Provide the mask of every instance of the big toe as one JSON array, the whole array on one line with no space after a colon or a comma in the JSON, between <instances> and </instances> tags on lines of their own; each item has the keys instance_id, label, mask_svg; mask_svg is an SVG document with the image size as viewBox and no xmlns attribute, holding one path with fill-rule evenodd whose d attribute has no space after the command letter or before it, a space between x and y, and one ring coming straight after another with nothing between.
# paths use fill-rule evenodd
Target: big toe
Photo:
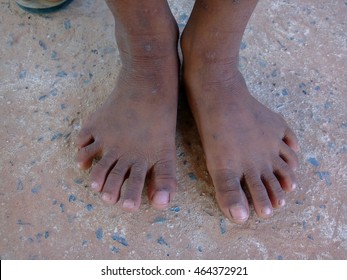
<instances>
[{"instance_id":1,"label":"big toe","mask_svg":"<svg viewBox=\"0 0 347 280\"><path fill-rule=\"evenodd\" d=\"M154 208L160 210L167 208L173 199L177 186L175 160L169 160L167 161L162 161L157 163L153 168L151 176L149 191L149 199L153 207Z\"/></svg>"},{"instance_id":2,"label":"big toe","mask_svg":"<svg viewBox=\"0 0 347 280\"><path fill-rule=\"evenodd\" d=\"M216 172L216 174L211 174L214 184L216 191L216 198L220 208L224 215L232 221L239 224L244 223L248 219L249 215L249 208L247 199L242 189L239 178L235 176L230 172Z\"/></svg>"}]
</instances>

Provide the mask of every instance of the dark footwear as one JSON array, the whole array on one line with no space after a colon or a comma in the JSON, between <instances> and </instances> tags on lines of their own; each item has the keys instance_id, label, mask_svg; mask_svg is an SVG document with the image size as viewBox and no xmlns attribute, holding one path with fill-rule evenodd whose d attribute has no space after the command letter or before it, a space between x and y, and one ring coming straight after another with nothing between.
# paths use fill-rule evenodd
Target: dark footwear
<instances>
[{"instance_id":1,"label":"dark footwear","mask_svg":"<svg viewBox=\"0 0 347 280\"><path fill-rule=\"evenodd\" d=\"M16 2L20 7L26 11L33 13L47 13L54 12L61 9L69 4L72 0L49 1L47 0L16 0Z\"/></svg>"}]
</instances>

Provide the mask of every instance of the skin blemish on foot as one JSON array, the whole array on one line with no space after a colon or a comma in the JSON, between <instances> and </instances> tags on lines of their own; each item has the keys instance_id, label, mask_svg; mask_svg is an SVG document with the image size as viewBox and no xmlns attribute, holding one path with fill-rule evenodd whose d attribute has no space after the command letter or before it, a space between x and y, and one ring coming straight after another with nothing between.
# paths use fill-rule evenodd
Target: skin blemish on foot
<instances>
[{"instance_id":1,"label":"skin blemish on foot","mask_svg":"<svg viewBox=\"0 0 347 280\"><path fill-rule=\"evenodd\" d=\"M104 236L104 234L102 228L98 228L95 233L96 234L96 238L99 240L102 240Z\"/></svg>"},{"instance_id":2,"label":"skin blemish on foot","mask_svg":"<svg viewBox=\"0 0 347 280\"><path fill-rule=\"evenodd\" d=\"M152 51L152 44L150 43L148 43L144 45L144 50L148 52Z\"/></svg>"},{"instance_id":3,"label":"skin blemish on foot","mask_svg":"<svg viewBox=\"0 0 347 280\"><path fill-rule=\"evenodd\" d=\"M213 138L214 140L218 140L219 138L219 134L217 133L215 134L213 134Z\"/></svg>"},{"instance_id":4,"label":"skin blemish on foot","mask_svg":"<svg viewBox=\"0 0 347 280\"><path fill-rule=\"evenodd\" d=\"M112 240L116 241L126 247L129 245L129 244L125 237L121 235L118 233L114 233L112 236Z\"/></svg>"}]
</instances>

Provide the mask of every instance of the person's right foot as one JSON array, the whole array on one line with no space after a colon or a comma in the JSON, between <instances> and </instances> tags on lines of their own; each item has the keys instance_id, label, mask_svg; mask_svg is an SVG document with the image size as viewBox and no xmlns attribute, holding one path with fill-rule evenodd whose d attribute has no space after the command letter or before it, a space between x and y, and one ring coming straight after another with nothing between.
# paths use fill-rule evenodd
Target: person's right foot
<instances>
[{"instance_id":1,"label":"person's right foot","mask_svg":"<svg viewBox=\"0 0 347 280\"><path fill-rule=\"evenodd\" d=\"M122 208L128 211L134 211L139 208L146 177L150 175L148 195L152 206L157 209L162 209L167 207L172 199L176 188L176 151L175 140L178 91L178 66L177 43L178 32L176 26L169 20L170 25L166 29L162 22L158 29L163 28L166 32L154 32L149 25L158 19L149 15L140 14L136 19L127 17L123 12L119 20L133 20L123 27L117 20L116 36L123 64L116 87L104 104L85 122L78 136L77 143L79 150L76 157L77 164L83 169L89 168L92 164L93 158L102 157L92 169L90 176L92 189L102 193L102 198L106 203L114 204L121 200ZM111 10L117 12L122 8L115 5L133 5L125 3L110 1ZM146 26L132 29L130 24L137 21L143 21L138 23ZM146 33L140 28L149 28Z\"/></svg>"}]
</instances>

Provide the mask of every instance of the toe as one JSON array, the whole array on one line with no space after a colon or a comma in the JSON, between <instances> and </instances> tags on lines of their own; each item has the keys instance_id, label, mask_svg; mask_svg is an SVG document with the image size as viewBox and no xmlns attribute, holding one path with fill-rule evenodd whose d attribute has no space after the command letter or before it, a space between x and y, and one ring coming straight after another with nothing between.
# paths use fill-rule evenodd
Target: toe
<instances>
[{"instance_id":1,"label":"toe","mask_svg":"<svg viewBox=\"0 0 347 280\"><path fill-rule=\"evenodd\" d=\"M126 188L123 190L122 188L122 209L129 211L134 211L138 209L140 205L141 201L141 197L142 191L144 187L147 171L147 165L145 162L141 163L142 162L138 162L133 164L131 168L129 177L128 179Z\"/></svg>"},{"instance_id":2,"label":"toe","mask_svg":"<svg viewBox=\"0 0 347 280\"><path fill-rule=\"evenodd\" d=\"M273 167L274 173L278 179L280 183L283 190L287 192L293 191L297 186L296 179L293 171L285 161L280 157L278 157L278 158L274 160L274 164Z\"/></svg>"},{"instance_id":3,"label":"toe","mask_svg":"<svg viewBox=\"0 0 347 280\"><path fill-rule=\"evenodd\" d=\"M93 159L98 156L101 152L102 149L100 143L97 141L94 142L80 149L77 153L76 157L76 161L78 165L81 169L88 169L92 164Z\"/></svg>"},{"instance_id":4,"label":"toe","mask_svg":"<svg viewBox=\"0 0 347 280\"><path fill-rule=\"evenodd\" d=\"M101 191L106 180L107 176L117 161L118 159L118 153L113 150L111 150L102 157L95 165L92 169L91 172L90 176L91 184L92 189L96 191Z\"/></svg>"},{"instance_id":5,"label":"toe","mask_svg":"<svg viewBox=\"0 0 347 280\"><path fill-rule=\"evenodd\" d=\"M287 128L284 135L283 140L286 144L296 152L299 152L300 150L299 142L296 136L293 131L289 128Z\"/></svg>"},{"instance_id":6,"label":"toe","mask_svg":"<svg viewBox=\"0 0 347 280\"><path fill-rule=\"evenodd\" d=\"M154 208L159 210L167 208L172 200L176 189L177 184L176 175L176 167L174 157L173 159L159 161L153 166L149 188L149 199L151 203Z\"/></svg>"},{"instance_id":7,"label":"toe","mask_svg":"<svg viewBox=\"0 0 347 280\"><path fill-rule=\"evenodd\" d=\"M280 155L285 162L294 170L296 170L299 164L298 156L297 156L296 152L285 143L283 141L282 144L280 146Z\"/></svg>"},{"instance_id":8,"label":"toe","mask_svg":"<svg viewBox=\"0 0 347 280\"><path fill-rule=\"evenodd\" d=\"M246 183L252 198L255 210L258 216L263 218L267 218L271 216L273 212L272 204L270 200L268 192L261 179L257 172L254 170L250 170L249 172L245 174L245 181Z\"/></svg>"},{"instance_id":9,"label":"toe","mask_svg":"<svg viewBox=\"0 0 347 280\"><path fill-rule=\"evenodd\" d=\"M93 136L89 129L85 128L82 128L78 134L77 137L76 142L77 148L81 149L82 148L90 144L94 141Z\"/></svg>"},{"instance_id":10,"label":"toe","mask_svg":"<svg viewBox=\"0 0 347 280\"><path fill-rule=\"evenodd\" d=\"M272 172L268 171L263 173L262 178L263 184L264 184L266 188L273 207L276 208L283 207L285 204L285 193L282 188L278 180L275 175Z\"/></svg>"},{"instance_id":11,"label":"toe","mask_svg":"<svg viewBox=\"0 0 347 280\"><path fill-rule=\"evenodd\" d=\"M121 158L120 158L116 165L112 168L107 176L102 192L102 199L106 202L112 204L114 204L118 202L120 195L120 190L126 178L127 173L130 167L130 164L125 160Z\"/></svg>"},{"instance_id":12,"label":"toe","mask_svg":"<svg viewBox=\"0 0 347 280\"><path fill-rule=\"evenodd\" d=\"M210 172L215 187L216 193L216 197L219 207L226 217L235 222L240 224L245 222L249 216L249 208L247 199L243 191L240 183L240 179L236 176L232 174L232 172L223 170L223 171Z\"/></svg>"}]
</instances>

